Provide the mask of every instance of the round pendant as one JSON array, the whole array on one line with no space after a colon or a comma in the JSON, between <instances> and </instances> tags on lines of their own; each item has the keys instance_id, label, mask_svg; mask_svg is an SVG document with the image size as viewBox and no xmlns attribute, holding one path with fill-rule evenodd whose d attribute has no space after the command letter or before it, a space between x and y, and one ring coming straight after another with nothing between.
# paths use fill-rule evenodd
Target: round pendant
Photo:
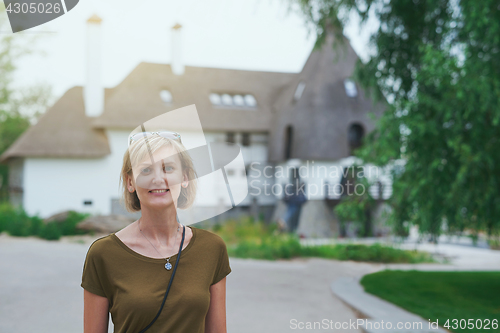
<instances>
[{"instance_id":1,"label":"round pendant","mask_svg":"<svg viewBox=\"0 0 500 333\"><path fill-rule=\"evenodd\" d=\"M165 264L165 268L168 270L170 270L172 268L172 264L168 262Z\"/></svg>"}]
</instances>

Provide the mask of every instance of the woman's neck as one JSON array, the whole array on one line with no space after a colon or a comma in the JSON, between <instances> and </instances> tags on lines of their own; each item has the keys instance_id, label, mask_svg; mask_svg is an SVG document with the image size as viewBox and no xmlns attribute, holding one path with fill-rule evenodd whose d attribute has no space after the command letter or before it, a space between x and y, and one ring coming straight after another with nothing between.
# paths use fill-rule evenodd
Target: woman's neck
<instances>
[{"instance_id":1,"label":"woman's neck","mask_svg":"<svg viewBox=\"0 0 500 333\"><path fill-rule=\"evenodd\" d=\"M172 239L175 239L177 235L177 230L180 225L177 221L177 213L173 204L172 207L161 211L148 209L145 206L141 211L142 215L138 222L138 231L144 233L148 238L151 241L162 244L170 244Z\"/></svg>"}]
</instances>

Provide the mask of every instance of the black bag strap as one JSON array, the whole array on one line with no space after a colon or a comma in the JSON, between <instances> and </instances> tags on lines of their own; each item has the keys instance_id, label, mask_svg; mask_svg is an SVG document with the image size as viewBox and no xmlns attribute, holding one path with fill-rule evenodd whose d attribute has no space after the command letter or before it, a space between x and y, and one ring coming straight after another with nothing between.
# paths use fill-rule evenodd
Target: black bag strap
<instances>
[{"instance_id":1,"label":"black bag strap","mask_svg":"<svg viewBox=\"0 0 500 333\"><path fill-rule=\"evenodd\" d=\"M181 252L185 236L185 226L183 226L183 231L182 238L176 262L174 266L174 269L169 282L163 301L159 310L157 314L150 324L147 327L140 331L140 333L144 332L152 326L159 316L163 308L168 294L175 274L177 267L178 264L180 260Z\"/></svg>"}]
</instances>

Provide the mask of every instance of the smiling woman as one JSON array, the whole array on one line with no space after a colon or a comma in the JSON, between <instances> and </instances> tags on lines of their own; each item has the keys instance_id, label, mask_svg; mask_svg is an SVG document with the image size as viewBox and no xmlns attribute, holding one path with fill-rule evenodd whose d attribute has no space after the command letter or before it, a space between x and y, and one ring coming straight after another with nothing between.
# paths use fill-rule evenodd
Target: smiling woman
<instances>
[{"instance_id":1,"label":"smiling woman","mask_svg":"<svg viewBox=\"0 0 500 333\"><path fill-rule=\"evenodd\" d=\"M115 327L114 332L214 332L226 333L225 285L226 277L231 271L226 245L221 237L209 231L182 225L177 218L177 209L186 209L192 206L196 196L196 173L190 156L180 141L158 135L151 135L142 137L132 142L124 156L121 177L123 188L123 201L127 210L131 212L141 211L141 218L119 231L98 239L90 246L84 266L81 285L84 289L84 332L107 332L108 316L110 312Z\"/></svg>"}]
</instances>

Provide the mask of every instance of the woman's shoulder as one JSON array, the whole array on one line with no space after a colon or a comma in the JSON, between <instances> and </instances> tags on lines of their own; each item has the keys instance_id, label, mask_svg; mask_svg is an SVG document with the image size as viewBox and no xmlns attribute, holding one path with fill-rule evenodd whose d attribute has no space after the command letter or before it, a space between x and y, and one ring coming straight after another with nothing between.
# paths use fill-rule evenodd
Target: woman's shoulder
<instances>
[{"instance_id":1,"label":"woman's shoulder","mask_svg":"<svg viewBox=\"0 0 500 333\"><path fill-rule=\"evenodd\" d=\"M89 251L95 252L99 252L104 250L109 247L109 243L110 245L113 241L112 236L113 238L113 234L107 234L109 235L102 236L96 239L91 243L89 247Z\"/></svg>"},{"instance_id":2,"label":"woman's shoulder","mask_svg":"<svg viewBox=\"0 0 500 333\"><path fill-rule=\"evenodd\" d=\"M196 241L200 240L200 242L205 242L213 244L224 245L225 247L225 243L221 236L212 231L205 229L198 228L191 226L194 230L195 228L196 236Z\"/></svg>"}]
</instances>

